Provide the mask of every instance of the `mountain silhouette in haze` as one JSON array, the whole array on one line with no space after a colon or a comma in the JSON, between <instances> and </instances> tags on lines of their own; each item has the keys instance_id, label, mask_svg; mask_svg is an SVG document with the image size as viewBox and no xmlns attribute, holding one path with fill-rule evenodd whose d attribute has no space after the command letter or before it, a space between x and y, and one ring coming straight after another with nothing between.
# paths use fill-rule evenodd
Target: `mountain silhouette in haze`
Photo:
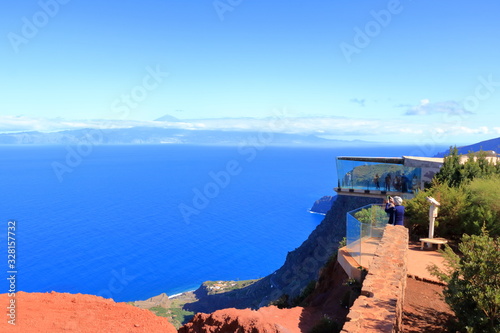
<instances>
[{"instance_id":1,"label":"mountain silhouette in haze","mask_svg":"<svg viewBox=\"0 0 500 333\"><path fill-rule=\"evenodd\" d=\"M495 151L497 154L500 150L500 137L496 138L465 146L457 147L458 153L460 154L464 154L464 155L470 152L487 151ZM436 157L443 157L449 154L449 150L445 152L437 153Z\"/></svg>"},{"instance_id":2,"label":"mountain silhouette in haze","mask_svg":"<svg viewBox=\"0 0 500 333\"><path fill-rule=\"evenodd\" d=\"M131 128L97 129L87 129L69 130L45 133L36 131L12 133L0 133L0 144L53 144L76 145L89 142L93 144L184 144L207 145L248 145L257 147L262 146L320 146L324 147L342 145L359 145L359 142L353 143L349 141L325 139L314 135L306 135L268 132L260 131L234 131L212 130L195 130L176 128L150 127L133 127Z\"/></svg>"},{"instance_id":3,"label":"mountain silhouette in haze","mask_svg":"<svg viewBox=\"0 0 500 333\"><path fill-rule=\"evenodd\" d=\"M173 116L169 115L165 115L161 117L154 120L155 121L174 122L180 122L181 120Z\"/></svg>"}]
</instances>

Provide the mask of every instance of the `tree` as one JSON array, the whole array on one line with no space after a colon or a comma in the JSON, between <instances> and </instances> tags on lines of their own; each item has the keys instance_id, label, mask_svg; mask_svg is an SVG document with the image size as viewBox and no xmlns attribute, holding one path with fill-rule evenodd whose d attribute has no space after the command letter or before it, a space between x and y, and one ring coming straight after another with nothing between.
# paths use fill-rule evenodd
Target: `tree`
<instances>
[{"instance_id":1,"label":"tree","mask_svg":"<svg viewBox=\"0 0 500 333\"><path fill-rule=\"evenodd\" d=\"M460 163L460 157L458 153L458 149L456 147L450 147L450 153L444 159L443 165L438 173L435 175L435 179L440 183L445 184L451 187L455 187L460 185L462 181L462 176L461 171L462 167Z\"/></svg>"},{"instance_id":2,"label":"tree","mask_svg":"<svg viewBox=\"0 0 500 333\"><path fill-rule=\"evenodd\" d=\"M459 246L462 256L460 257L453 252L448 245L443 252L446 263L446 269L441 270L435 265L430 268L431 273L447 284L443 292L445 299L457 316L461 326L469 332L500 332L500 239L491 237L484 228L481 235L464 235Z\"/></svg>"},{"instance_id":3,"label":"tree","mask_svg":"<svg viewBox=\"0 0 500 333\"><path fill-rule=\"evenodd\" d=\"M466 156L468 156L467 160L461 165L459 169L460 173L460 184L461 184L467 181L471 181L473 179L477 177L481 177L483 174L483 170L479 162L473 153L470 153Z\"/></svg>"},{"instance_id":4,"label":"tree","mask_svg":"<svg viewBox=\"0 0 500 333\"><path fill-rule=\"evenodd\" d=\"M470 151L467 156L467 160L463 163L461 163L462 155L459 155L456 147L450 147L450 152L444 159L443 165L440 170L435 176L438 183L447 185L451 187L459 187L476 178L483 178L491 176L495 174L500 174L500 163L495 164L487 158L488 154L484 151L480 151L476 153Z\"/></svg>"}]
</instances>

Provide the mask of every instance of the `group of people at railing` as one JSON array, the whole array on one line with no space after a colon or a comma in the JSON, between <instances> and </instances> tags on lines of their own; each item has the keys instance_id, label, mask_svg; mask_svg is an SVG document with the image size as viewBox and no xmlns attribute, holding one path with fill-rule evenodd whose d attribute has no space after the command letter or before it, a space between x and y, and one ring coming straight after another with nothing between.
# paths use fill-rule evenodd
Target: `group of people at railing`
<instances>
[{"instance_id":1,"label":"group of people at railing","mask_svg":"<svg viewBox=\"0 0 500 333\"><path fill-rule=\"evenodd\" d=\"M391 173L386 173L382 180L378 173L375 175L371 184L368 180L368 184L364 185L353 179L352 172L347 172L342 182L342 186L345 186L353 188L357 187L360 188L364 188L368 189L373 188L377 190L382 190L382 183L383 185L383 190L387 192L390 191L394 191L406 193L409 192L413 192L419 188L419 178L414 174L411 180L405 173L396 174L393 179Z\"/></svg>"},{"instance_id":2,"label":"group of people at railing","mask_svg":"<svg viewBox=\"0 0 500 333\"><path fill-rule=\"evenodd\" d=\"M410 192L414 190L418 189L418 179L416 175L414 175L411 181L404 173L395 176L394 181L392 178L390 173L387 173L384 179L384 191L390 191L393 189L399 192ZM376 174L373 180L376 189L379 190L381 189L380 182L380 178L378 174Z\"/></svg>"}]
</instances>

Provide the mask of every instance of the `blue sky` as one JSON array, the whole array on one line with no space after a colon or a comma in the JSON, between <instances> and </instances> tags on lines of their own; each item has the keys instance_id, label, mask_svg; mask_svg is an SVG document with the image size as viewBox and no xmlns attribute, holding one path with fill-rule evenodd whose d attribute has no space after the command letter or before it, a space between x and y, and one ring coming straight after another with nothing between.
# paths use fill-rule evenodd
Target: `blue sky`
<instances>
[{"instance_id":1,"label":"blue sky","mask_svg":"<svg viewBox=\"0 0 500 333\"><path fill-rule=\"evenodd\" d=\"M335 139L437 144L468 144L500 136L500 36L499 3L495 1L468 2L464 1L318 1L210 0L204 1L158 0L130 1L27 0L0 4L1 55L0 76L0 130L53 130L66 128L145 125L158 126L153 120L167 114L184 120L176 124L162 123L158 125L192 128L259 129L269 127L272 119L280 121L281 126L275 127L281 132L316 134Z\"/></svg>"}]
</instances>

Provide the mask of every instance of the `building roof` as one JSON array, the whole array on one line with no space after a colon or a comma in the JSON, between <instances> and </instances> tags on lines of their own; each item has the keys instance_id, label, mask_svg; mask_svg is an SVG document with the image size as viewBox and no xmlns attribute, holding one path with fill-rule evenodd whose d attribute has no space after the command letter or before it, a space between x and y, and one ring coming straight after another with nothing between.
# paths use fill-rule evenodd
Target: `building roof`
<instances>
[{"instance_id":1,"label":"building roof","mask_svg":"<svg viewBox=\"0 0 500 333\"><path fill-rule=\"evenodd\" d=\"M407 156L403 156L403 159L407 160L411 160L424 162L439 163L443 163L444 159L443 158L425 157Z\"/></svg>"},{"instance_id":2,"label":"building roof","mask_svg":"<svg viewBox=\"0 0 500 333\"><path fill-rule=\"evenodd\" d=\"M406 166L413 166L416 164L442 164L444 160L443 158L423 157L410 156L396 157L372 157L350 156L340 156L336 158L339 160L355 161L362 162L384 163L395 164L402 164Z\"/></svg>"},{"instance_id":3,"label":"building roof","mask_svg":"<svg viewBox=\"0 0 500 333\"><path fill-rule=\"evenodd\" d=\"M340 156L336 159L340 160L360 161L365 162L388 163L395 164L403 164L404 160L402 157L364 157L344 156Z\"/></svg>"}]
</instances>

